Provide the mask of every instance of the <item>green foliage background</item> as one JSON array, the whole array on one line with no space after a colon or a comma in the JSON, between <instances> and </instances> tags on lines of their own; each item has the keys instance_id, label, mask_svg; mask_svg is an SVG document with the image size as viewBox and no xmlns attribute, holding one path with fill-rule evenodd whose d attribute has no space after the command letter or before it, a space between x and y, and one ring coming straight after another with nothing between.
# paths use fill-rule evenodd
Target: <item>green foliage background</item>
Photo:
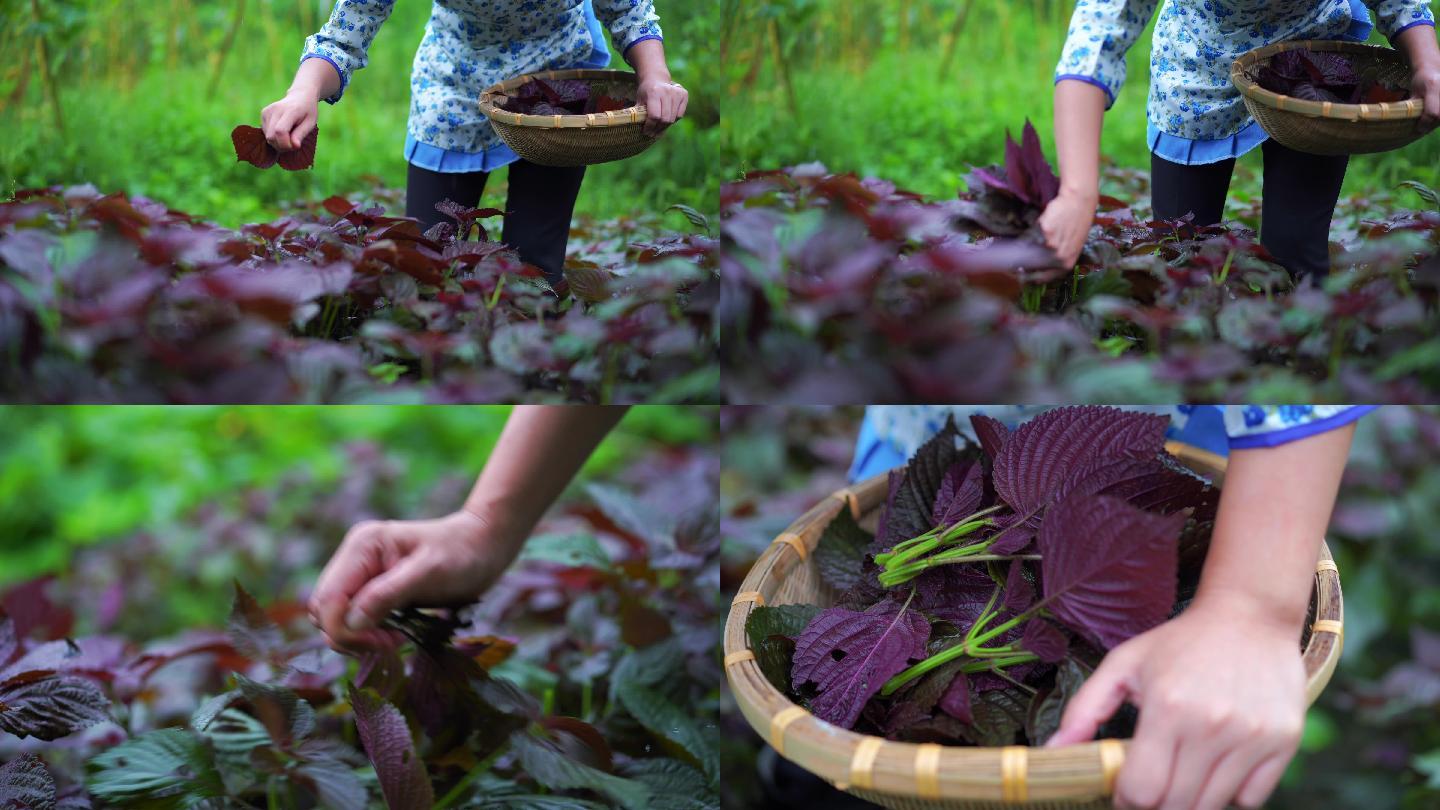
<instances>
[{"instance_id":1,"label":"green foliage background","mask_svg":"<svg viewBox=\"0 0 1440 810\"><path fill-rule=\"evenodd\" d=\"M229 227L276 217L277 202L352 193L379 184L404 188L406 165L401 155L408 112L410 67L430 12L431 3L400 1L373 44L368 67L356 75L339 105L321 104L317 166L308 172L260 171L236 161L228 133L239 123L258 124L261 108L285 94L307 36L320 28L334 4L329 0L2 0L0 10L0 133L0 198L8 198L17 188L90 182L107 193L117 190L150 196L173 207ZM610 217L685 203L706 212L715 208L718 107L714 61L703 58L720 25L714 0L660 0L659 5L671 73L692 92L688 116L647 152L633 159L590 168L577 212ZM39 52L42 42L52 66L60 116L48 98ZM503 174L487 187L488 205L503 203ZM617 54L611 67L625 67Z\"/></svg>"},{"instance_id":2,"label":"green foliage background","mask_svg":"<svg viewBox=\"0 0 1440 810\"><path fill-rule=\"evenodd\" d=\"M275 484L284 475L303 469L315 483L342 486L347 471L346 443L368 440L405 464L405 486L396 499L419 506L441 478L477 476L508 416L509 406L198 407L190 408L105 406L19 407L0 407L0 586L64 569L75 547L115 539L129 532L168 525L191 508L208 502L235 503L247 489ZM632 408L587 463L580 477L608 472L656 445L710 442L716 430L714 409L644 406Z\"/></svg>"},{"instance_id":3,"label":"green foliage background","mask_svg":"<svg viewBox=\"0 0 1440 810\"><path fill-rule=\"evenodd\" d=\"M1028 117L1036 126L1053 161L1053 70L1060 55L1074 3L1065 0L771 0L764 3L720 0L728 9L721 44L725 101L722 122L726 147L722 165L732 173L819 161L832 170L879 176L935 198L953 196L970 166L1001 162L1007 129L1018 135ZM1343 194L1372 194L1378 204L1392 197L1405 208L1425 207L1412 193L1392 191L1401 180L1412 179L1434 186L1440 166L1440 136L1433 135L1401 151L1353 158ZM1102 152L1116 164L1148 169L1149 153L1145 140L1150 30L1129 53L1129 81L1106 118ZM1261 161L1258 149L1240 160L1231 202L1258 196ZM958 16L965 15L958 37L952 37ZM953 40L954 52L945 71L946 52ZM1371 43L1386 44L1377 32Z\"/></svg>"}]
</instances>

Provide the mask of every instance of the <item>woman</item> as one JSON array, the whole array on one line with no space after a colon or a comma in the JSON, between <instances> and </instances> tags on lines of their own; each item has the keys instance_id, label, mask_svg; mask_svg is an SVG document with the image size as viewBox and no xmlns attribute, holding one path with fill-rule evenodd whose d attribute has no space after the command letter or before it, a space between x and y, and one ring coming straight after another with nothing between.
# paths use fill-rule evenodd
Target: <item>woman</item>
<instances>
[{"instance_id":1,"label":"woman","mask_svg":"<svg viewBox=\"0 0 1440 810\"><path fill-rule=\"evenodd\" d=\"M1227 806L1260 807L1273 790L1298 746L1305 709L1305 674L1298 643L1306 616L1319 547L1333 508L1356 421L1375 406L1162 406L1142 409L1171 415L1170 437L1230 456L1210 548L1196 597L1182 615L1114 647L1070 702L1049 747L1091 741L1098 728L1127 700L1139 708L1139 724L1115 786L1117 807L1217 810ZM958 425L969 431L969 413L981 412L1011 424L1045 410L1047 406L875 406L867 410L851 473L853 479L866 478L901 464L954 413Z\"/></svg>"},{"instance_id":2,"label":"woman","mask_svg":"<svg viewBox=\"0 0 1440 810\"><path fill-rule=\"evenodd\" d=\"M1176 219L1192 213L1198 226L1220 222L1235 158L1263 144L1262 243L1292 275L1323 277L1329 271L1328 232L1348 158L1309 155L1272 142L1249 114L1228 76L1232 62L1245 52L1275 42L1305 39L1365 40L1372 30L1367 4L1375 9L1381 30L1412 65L1411 96L1425 99L1421 128L1428 131L1440 123L1440 56L1429 0L1168 0L1160 10L1152 44L1148 139L1152 154L1152 201L1157 219ZM1038 220L1045 238L1063 266L1072 267L1084 245L1097 208L1099 150L1103 113L1113 104L1126 78L1125 55L1153 16L1158 0L1078 0L1055 78L1055 130L1062 189Z\"/></svg>"},{"instance_id":3,"label":"woman","mask_svg":"<svg viewBox=\"0 0 1440 810\"><path fill-rule=\"evenodd\" d=\"M518 251L521 259L542 269L552 286L561 281L570 223L585 167L545 167L522 160L502 142L477 105L482 90L498 81L541 70L604 67L611 61L601 26L602 19L621 54L636 69L639 103L647 107L646 132L655 137L684 114L689 94L669 75L653 0L437 0L413 64L411 105L404 152L408 165L406 213L428 228L443 219L434 205L447 198L469 207L477 206L490 172L509 164L509 191L502 240ZM338 103L355 72L366 66L369 44L393 9L396 0L338 0L327 24L306 41L299 68L287 95L262 110L262 128L268 141L279 150L296 149L316 125L319 100Z\"/></svg>"}]
</instances>

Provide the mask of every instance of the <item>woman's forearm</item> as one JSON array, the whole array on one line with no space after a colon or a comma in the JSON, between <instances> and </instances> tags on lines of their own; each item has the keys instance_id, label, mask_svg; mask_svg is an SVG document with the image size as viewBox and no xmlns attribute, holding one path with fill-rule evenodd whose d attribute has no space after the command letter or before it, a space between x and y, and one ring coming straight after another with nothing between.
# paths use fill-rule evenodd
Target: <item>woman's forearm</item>
<instances>
[{"instance_id":1,"label":"woman's forearm","mask_svg":"<svg viewBox=\"0 0 1440 810\"><path fill-rule=\"evenodd\" d=\"M658 39L648 39L634 44L624 56L635 69L637 80L641 82L652 80L663 82L671 82L671 76L666 61L662 41Z\"/></svg>"},{"instance_id":2,"label":"woman's forearm","mask_svg":"<svg viewBox=\"0 0 1440 810\"><path fill-rule=\"evenodd\" d=\"M1055 137L1062 192L1086 198L1097 198L1099 193L1099 163L1101 134L1107 99L1103 90L1086 82L1070 79L1064 79L1056 83L1054 103Z\"/></svg>"},{"instance_id":3,"label":"woman's forearm","mask_svg":"<svg viewBox=\"0 0 1440 810\"><path fill-rule=\"evenodd\" d=\"M1272 448L1239 450L1231 452L1218 514L1195 605L1239 607L1259 618L1271 618L1299 631L1306 615L1319 548L1331 516L1354 431L1354 424Z\"/></svg>"},{"instance_id":4,"label":"woman's forearm","mask_svg":"<svg viewBox=\"0 0 1440 810\"><path fill-rule=\"evenodd\" d=\"M465 503L465 511L477 516L495 531L490 536L503 538L517 545L528 535L545 511L557 498L599 443L622 417L627 408L616 406L517 406L510 416L488 461Z\"/></svg>"},{"instance_id":5,"label":"woman's forearm","mask_svg":"<svg viewBox=\"0 0 1440 810\"><path fill-rule=\"evenodd\" d=\"M1437 43L1435 27L1421 24L1412 26L1396 35L1395 46L1404 53L1413 69L1424 67L1440 67L1440 47Z\"/></svg>"},{"instance_id":6,"label":"woman's forearm","mask_svg":"<svg viewBox=\"0 0 1440 810\"><path fill-rule=\"evenodd\" d=\"M340 75L334 67L324 59L312 57L304 60L298 69L289 91L290 94L302 94L316 100L330 98L340 91L342 83Z\"/></svg>"}]
</instances>

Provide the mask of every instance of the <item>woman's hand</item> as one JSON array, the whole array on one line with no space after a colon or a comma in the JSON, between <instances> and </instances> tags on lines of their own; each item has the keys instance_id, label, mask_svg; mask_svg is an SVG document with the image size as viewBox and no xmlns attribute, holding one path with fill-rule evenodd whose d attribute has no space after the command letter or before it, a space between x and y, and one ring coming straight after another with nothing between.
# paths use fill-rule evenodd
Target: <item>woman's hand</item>
<instances>
[{"instance_id":1,"label":"woman's hand","mask_svg":"<svg viewBox=\"0 0 1440 810\"><path fill-rule=\"evenodd\" d=\"M1440 62L1427 62L1416 67L1413 73L1410 91L1410 97L1424 99L1424 110L1419 121L1419 126L1423 132L1428 132L1440 127Z\"/></svg>"},{"instance_id":2,"label":"woman's hand","mask_svg":"<svg viewBox=\"0 0 1440 810\"><path fill-rule=\"evenodd\" d=\"M1095 214L1099 195L1088 195L1062 188L1058 195L1048 204L1038 221L1047 245L1056 255L1058 265L1064 268L1073 268L1086 242Z\"/></svg>"},{"instance_id":3,"label":"woman's hand","mask_svg":"<svg viewBox=\"0 0 1440 810\"><path fill-rule=\"evenodd\" d=\"M315 128L318 118L318 98L313 92L292 88L285 97L262 109L262 130L268 142L279 151L290 151L299 148L306 137ZM319 60L306 60L310 62Z\"/></svg>"},{"instance_id":4,"label":"woman's hand","mask_svg":"<svg viewBox=\"0 0 1440 810\"><path fill-rule=\"evenodd\" d=\"M643 79L639 82L637 103L645 106L647 117L644 126L645 133L652 138L658 137L672 124L684 115L688 102L688 91L681 85L670 80L668 76L664 78Z\"/></svg>"},{"instance_id":5,"label":"woman's hand","mask_svg":"<svg viewBox=\"0 0 1440 810\"><path fill-rule=\"evenodd\" d=\"M1180 616L1114 648L1070 703L1049 746L1076 744L1092 739L1098 727L1127 699L1139 707L1139 724L1116 784L1115 806L1122 808L1160 808L1164 810L1219 810L1231 802L1243 808L1259 808L1273 790L1298 747L1305 710L1305 674L1299 647L1300 627L1267 614L1242 595L1215 590L1206 602L1200 597Z\"/></svg>"},{"instance_id":6,"label":"woman's hand","mask_svg":"<svg viewBox=\"0 0 1440 810\"><path fill-rule=\"evenodd\" d=\"M435 607L470 602L489 587L512 561L519 544L501 535L491 524L470 511L462 510L438 519L411 521L367 521L353 526L319 577L309 604L311 618L326 634L328 643L337 650L391 647L402 641L395 632L376 628L392 610L410 605Z\"/></svg>"}]
</instances>

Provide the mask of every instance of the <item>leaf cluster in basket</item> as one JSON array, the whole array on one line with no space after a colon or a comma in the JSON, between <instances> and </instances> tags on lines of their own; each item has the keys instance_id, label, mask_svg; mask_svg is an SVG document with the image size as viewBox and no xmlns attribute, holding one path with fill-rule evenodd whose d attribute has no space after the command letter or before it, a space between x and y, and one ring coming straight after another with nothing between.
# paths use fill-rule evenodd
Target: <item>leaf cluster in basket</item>
<instances>
[{"instance_id":1,"label":"leaf cluster in basket","mask_svg":"<svg viewBox=\"0 0 1440 810\"><path fill-rule=\"evenodd\" d=\"M118 585L124 612L68 577L25 584L0 596L0 761L0 808L152 807L427 810L444 807L543 808L717 808L718 757L711 737L721 674L710 650L719 631L713 603L718 536L714 457L678 448L650 456L549 519L513 571L460 621L454 612L397 611L387 623L409 641L397 650L371 652L355 661L327 650L295 601L263 606L237 585L225 633L193 628L177 637L136 644L112 631L70 639L76 618L89 625L104 620L92 608L112 611L111 621L133 623L147 611L140 601L147 587L205 592L206 577L189 557L170 570L151 530L134 539L138 548L95 547L86 555L110 560L107 593ZM277 566L254 565L256 579L303 575L290 567L308 551L303 534L293 544L294 506L275 503L274 529L201 511L180 545L209 528L226 537L217 555L249 556L281 535L289 542ZM353 506L357 488L350 485L320 501L326 506ZM360 488L378 505L388 496L383 478ZM522 631L519 640L496 635L497 625ZM664 502L664 520L648 518Z\"/></svg>"},{"instance_id":2,"label":"leaf cluster in basket","mask_svg":"<svg viewBox=\"0 0 1440 810\"><path fill-rule=\"evenodd\" d=\"M1351 59L1340 53L1312 51L1308 49L1294 49L1281 52L1255 70L1254 79L1260 86L1273 92L1311 101L1325 101L1350 104L1371 104L1401 101L1408 97L1407 89L1388 85L1374 78L1362 78L1356 70Z\"/></svg>"},{"instance_id":3,"label":"leaf cluster in basket","mask_svg":"<svg viewBox=\"0 0 1440 810\"><path fill-rule=\"evenodd\" d=\"M414 219L384 215L384 207L333 196L272 222L226 230L142 197L100 193L91 186L24 190L0 206L0 346L0 397L20 402L338 402L384 397L411 402L502 402L541 398L589 401L714 401L719 372L710 367L716 340L711 320L718 285L712 269L715 241L699 234L668 234L647 242L635 240L636 227L658 229L658 219L587 223L575 227L568 275L576 296L557 299L538 269L524 263L481 224L502 212L443 202L437 207L449 219L423 232ZM399 192L375 193L397 207Z\"/></svg>"},{"instance_id":4,"label":"leaf cluster in basket","mask_svg":"<svg viewBox=\"0 0 1440 810\"><path fill-rule=\"evenodd\" d=\"M1243 223L1197 227L1187 220L1155 221L1138 208L1150 194L1144 172L1110 169L1104 182L1121 197L1105 196L1076 268L1053 270L1033 228L1050 181L1034 158L1039 145L1028 136L1008 151L1005 168L976 169L958 198L930 201L881 179L831 173L818 164L754 173L722 187L720 347L725 398L736 404L785 401L814 403L1056 401L1241 401L1251 399L1422 401L1440 391L1440 196L1420 183L1405 183L1402 193L1430 210L1395 210L1394 199L1382 193L1342 200L1336 212L1334 270L1322 284L1294 283ZM1238 211L1239 222L1258 222L1259 203L1253 200Z\"/></svg>"},{"instance_id":5,"label":"leaf cluster in basket","mask_svg":"<svg viewBox=\"0 0 1440 810\"><path fill-rule=\"evenodd\" d=\"M1053 409L1010 431L994 418L971 417L979 445L963 441L953 419L889 479L889 491L873 537L843 509L827 526L814 552L814 563L825 584L839 594L835 606L791 605L755 608L747 623L747 636L768 679L824 721L896 739L982 745L1041 744L1054 732L1066 703L1106 650L1162 622L1189 602L1208 540L1218 494L1207 482L1184 469L1163 449L1168 418L1096 406Z\"/></svg>"},{"instance_id":6,"label":"leaf cluster in basket","mask_svg":"<svg viewBox=\"0 0 1440 810\"><path fill-rule=\"evenodd\" d=\"M501 108L513 113L540 115L568 115L602 113L625 109L633 105L635 101L612 97L602 92L594 92L590 82L574 79L554 79L548 80L536 78L523 83L512 95L508 95Z\"/></svg>"}]
</instances>

